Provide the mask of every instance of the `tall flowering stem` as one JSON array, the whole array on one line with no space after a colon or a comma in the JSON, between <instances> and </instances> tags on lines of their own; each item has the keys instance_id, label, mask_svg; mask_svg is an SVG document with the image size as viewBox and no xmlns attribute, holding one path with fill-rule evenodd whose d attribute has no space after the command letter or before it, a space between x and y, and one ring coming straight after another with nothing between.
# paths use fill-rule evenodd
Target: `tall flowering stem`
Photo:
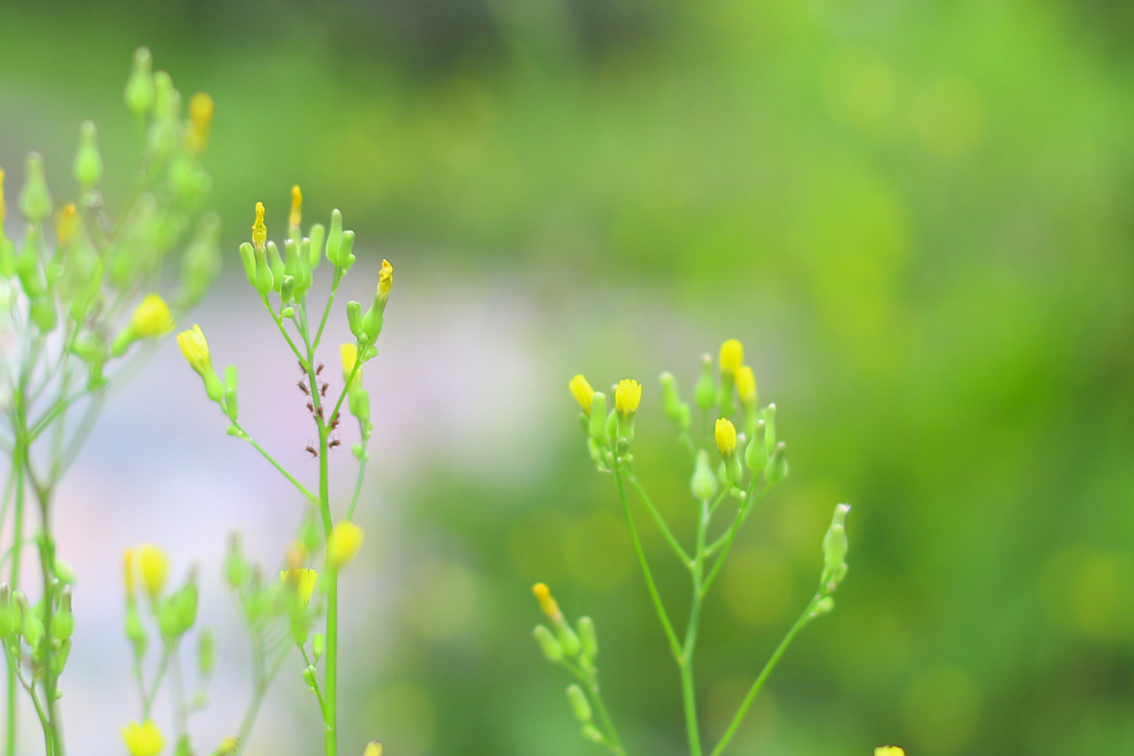
<instances>
[{"instance_id":1,"label":"tall flowering stem","mask_svg":"<svg viewBox=\"0 0 1134 756\"><path fill-rule=\"evenodd\" d=\"M365 475L368 442L372 433L369 395L362 385L363 364L374 358L393 279L393 268L387 260L382 263L373 301L364 313L362 303L351 301L345 307L352 340L336 348L342 359L342 389L331 391L332 374L319 359L321 343L340 282L355 264L353 231L343 230L341 213L333 211L328 229L317 223L302 233L302 192L295 186L283 250L269 238L268 213L263 203L257 203L250 241L240 245L240 256L248 279L301 369L295 399L304 403L314 425L318 440L305 451L318 459L318 483L307 486L249 434L238 418L236 367L227 367L223 382L214 369L205 333L198 325L178 336L186 361L203 379L207 397L229 418L229 434L246 441L293 485L307 503L311 515L300 524L296 549L289 551L289 574L297 575L317 551L322 551L321 578L313 584L325 610L323 631L309 638L309 628L316 618L307 607L307 599L291 614L290 633L304 660L303 676L318 702L324 725L324 752L329 756L338 753L339 593L338 576L361 548L364 533L352 520ZM357 421L358 441L351 448L360 468L352 499L339 515L331 502L329 457L343 445L340 437L343 412L349 412ZM320 308L308 299L314 272L324 257L332 264L331 292ZM257 698L242 726L237 752L242 750L259 702ZM323 663L322 680L318 677L318 664ZM232 583L245 586L246 577Z\"/></svg>"},{"instance_id":2,"label":"tall flowering stem","mask_svg":"<svg viewBox=\"0 0 1134 756\"><path fill-rule=\"evenodd\" d=\"M687 740L690 756L701 756L706 752L697 707L697 689L694 668L703 602L725 563L740 527L769 490L787 475L784 443L776 441L775 404L759 409L753 369L743 364L743 346L735 339L724 342L720 351L719 376L714 376L712 358L706 354L694 399L702 415L699 442L691 432L691 407L681 400L674 375L665 372L661 378L663 406L682 444L691 452L693 467L689 489L696 504L695 540L687 550L675 536L636 475L631 448L634 437L634 418L642 399L642 386L626 378L614 388L614 409L607 415L606 394L595 391L581 374L570 380L569 389L579 406L589 452L597 469L613 478L643 578L679 674ZM544 612L552 621L555 632L540 624L534 635L546 658L572 672L585 687L569 686L567 696L585 737L622 756L628 752L615 730L598 688L597 649L593 620L580 618L577 634L542 583L534 590ZM798 633L812 620L834 609L833 593L845 576L847 544L845 521L850 506L839 504L823 543L824 564L817 591L754 681L726 729L711 752L711 756L723 754L771 672ZM689 614L682 631L673 622L645 551L628 489L633 489L674 555L689 573L691 593ZM729 499L737 502L723 527L714 527L714 518ZM741 435L730 416L736 412L735 397L739 393ZM602 715L592 722L592 709Z\"/></svg>"}]
</instances>

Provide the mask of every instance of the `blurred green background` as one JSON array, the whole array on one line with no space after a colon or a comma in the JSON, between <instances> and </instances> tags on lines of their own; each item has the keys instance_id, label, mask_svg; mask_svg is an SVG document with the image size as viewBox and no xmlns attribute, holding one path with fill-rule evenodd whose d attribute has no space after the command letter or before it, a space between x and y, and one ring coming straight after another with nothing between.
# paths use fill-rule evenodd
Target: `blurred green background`
<instances>
[{"instance_id":1,"label":"blurred green background","mask_svg":"<svg viewBox=\"0 0 1134 756\"><path fill-rule=\"evenodd\" d=\"M792 648L730 751L738 756L867 754L876 744L903 743L912 755L1134 753L1134 260L1134 5L1120 0L400 0L300 2L6 3L0 6L0 161L17 187L26 150L43 151L54 187L66 187L80 119L97 120L107 161L109 201L124 187L133 144L121 93L133 47L145 43L182 92L210 91L217 112L207 165L216 181L211 203L223 216L229 278L202 308L201 319L242 286L235 251L261 198L281 222L289 186L302 184L310 218L340 207L367 254L394 259L401 296L435 297L434 276L492 313L501 281L537 304L538 390L514 375L507 390L547 397L534 438L547 460L488 476L443 460L378 489L398 520L393 557L366 562L388 588L380 610L358 596L355 664L344 709L344 750L378 736L393 755L599 754L579 738L562 693L567 680L543 661L529 635L538 614L529 584L547 580L568 614L596 617L608 703L635 753L684 753L678 681L637 571L612 485L591 469L566 381L581 369L597 387L631 375L646 385L636 444L642 479L688 537L687 459L662 418L655 375L667 367L690 389L702 354L730 336L744 339L765 401L776 401L793 474L749 524L706 612L699 676L708 731L714 741L749 681L811 594L821 559L819 544L834 502L852 502L850 571L834 614L809 628ZM680 607L688 589L653 528L643 526L667 596ZM491 454L508 424L448 444ZM510 402L490 389L465 401ZM405 328L393 300L386 330Z\"/></svg>"}]
</instances>

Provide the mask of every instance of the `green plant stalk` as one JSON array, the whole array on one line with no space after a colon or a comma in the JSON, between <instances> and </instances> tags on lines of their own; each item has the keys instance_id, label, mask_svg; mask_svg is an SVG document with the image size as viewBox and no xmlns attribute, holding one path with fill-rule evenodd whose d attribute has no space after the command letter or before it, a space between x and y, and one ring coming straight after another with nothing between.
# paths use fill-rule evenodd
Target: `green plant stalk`
<instances>
[{"instance_id":1,"label":"green plant stalk","mask_svg":"<svg viewBox=\"0 0 1134 756\"><path fill-rule=\"evenodd\" d=\"M701 514L698 525L696 549L692 574L693 593L685 640L679 665L681 673L686 724L691 756L701 756L702 750L696 705L695 686L693 663L699 626L702 602L704 595L702 584L704 568L706 534L711 517L709 501L701 500Z\"/></svg>"},{"instance_id":2,"label":"green plant stalk","mask_svg":"<svg viewBox=\"0 0 1134 756\"><path fill-rule=\"evenodd\" d=\"M716 747L712 752L711 756L720 756L736 732L756 697L772 671L798 633L807 623L821 597L816 594L776 649L749 690L733 718L729 726Z\"/></svg>"},{"instance_id":3,"label":"green plant stalk","mask_svg":"<svg viewBox=\"0 0 1134 756\"><path fill-rule=\"evenodd\" d=\"M12 591L19 587L20 569L20 555L23 539L23 513L25 492L24 467L26 456L25 440L18 431L13 450L13 463L15 479L14 520L14 534L11 554L12 562L9 581ZM5 647L5 653L8 660L7 679L7 735L6 750L7 756L15 756L18 718L17 679L19 659L12 660ZM19 416L18 405L15 416Z\"/></svg>"}]
</instances>

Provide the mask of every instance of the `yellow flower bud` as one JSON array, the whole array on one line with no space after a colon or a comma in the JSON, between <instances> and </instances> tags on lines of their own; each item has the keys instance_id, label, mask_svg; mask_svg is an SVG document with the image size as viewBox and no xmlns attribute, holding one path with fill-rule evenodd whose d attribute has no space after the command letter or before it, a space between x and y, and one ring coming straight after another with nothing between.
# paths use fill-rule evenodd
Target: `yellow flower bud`
<instances>
[{"instance_id":1,"label":"yellow flower bud","mask_svg":"<svg viewBox=\"0 0 1134 756\"><path fill-rule=\"evenodd\" d=\"M346 343L341 345L340 349L343 372L343 378L344 382L349 379L357 361L357 345L353 343Z\"/></svg>"},{"instance_id":2,"label":"yellow flower bud","mask_svg":"<svg viewBox=\"0 0 1134 756\"><path fill-rule=\"evenodd\" d=\"M211 370L211 362L208 344L205 336L199 325L195 324L192 329L181 332L177 337L178 343L185 358L192 368L198 373L202 373L207 370Z\"/></svg>"},{"instance_id":3,"label":"yellow flower bud","mask_svg":"<svg viewBox=\"0 0 1134 756\"><path fill-rule=\"evenodd\" d=\"M753 371L750 366L743 366L736 372L736 385L739 396L742 403L753 401L756 397L756 382Z\"/></svg>"},{"instance_id":4,"label":"yellow flower bud","mask_svg":"<svg viewBox=\"0 0 1134 756\"><path fill-rule=\"evenodd\" d=\"M630 379L622 379L618 385L615 392L615 408L619 415L628 416L636 412L639 406L641 397L642 389L641 385L637 381Z\"/></svg>"},{"instance_id":5,"label":"yellow flower bud","mask_svg":"<svg viewBox=\"0 0 1134 756\"><path fill-rule=\"evenodd\" d=\"M297 227L301 224L302 210L302 194L299 186L295 185L292 189L291 211L289 217L289 226Z\"/></svg>"},{"instance_id":6,"label":"yellow flower bud","mask_svg":"<svg viewBox=\"0 0 1134 756\"><path fill-rule=\"evenodd\" d=\"M230 735L223 739L219 745L216 752L218 756L227 756L232 753L235 752L239 744L239 740L237 736Z\"/></svg>"},{"instance_id":7,"label":"yellow flower bud","mask_svg":"<svg viewBox=\"0 0 1134 756\"><path fill-rule=\"evenodd\" d=\"M165 739L161 731L152 719L147 719L142 725L132 721L128 726L122 728L121 732L130 756L158 756L165 746Z\"/></svg>"},{"instance_id":8,"label":"yellow flower bud","mask_svg":"<svg viewBox=\"0 0 1134 756\"><path fill-rule=\"evenodd\" d=\"M569 382L569 389L585 414L589 416L591 412L592 404L595 392L583 375L578 374Z\"/></svg>"},{"instance_id":9,"label":"yellow flower bud","mask_svg":"<svg viewBox=\"0 0 1134 756\"><path fill-rule=\"evenodd\" d=\"M731 421L726 418L717 418L715 426L715 437L718 448L722 456L729 457L735 453L737 442L737 433L735 427Z\"/></svg>"},{"instance_id":10,"label":"yellow flower bud","mask_svg":"<svg viewBox=\"0 0 1134 756\"><path fill-rule=\"evenodd\" d=\"M741 367L743 362L743 347L740 341L735 339L731 339L724 342L721 347L719 360L721 373L735 374Z\"/></svg>"},{"instance_id":11,"label":"yellow flower bud","mask_svg":"<svg viewBox=\"0 0 1134 756\"><path fill-rule=\"evenodd\" d=\"M363 756L382 756L383 750L382 744L376 741L371 741L365 747Z\"/></svg>"},{"instance_id":12,"label":"yellow flower bud","mask_svg":"<svg viewBox=\"0 0 1134 756\"><path fill-rule=\"evenodd\" d=\"M901 747L893 746L882 746L884 747L875 748L874 752L875 756L905 756L905 751Z\"/></svg>"},{"instance_id":13,"label":"yellow flower bud","mask_svg":"<svg viewBox=\"0 0 1134 756\"><path fill-rule=\"evenodd\" d=\"M267 231L264 219L265 213L265 209L262 202L257 202L255 206L255 220L252 229L252 239L254 248L259 251L264 251L267 238Z\"/></svg>"},{"instance_id":14,"label":"yellow flower bud","mask_svg":"<svg viewBox=\"0 0 1134 756\"><path fill-rule=\"evenodd\" d=\"M64 246L70 243L74 236L77 229L76 207L72 202L61 208L57 224L57 237L59 245Z\"/></svg>"},{"instance_id":15,"label":"yellow flower bud","mask_svg":"<svg viewBox=\"0 0 1134 756\"><path fill-rule=\"evenodd\" d=\"M317 571L309 568L292 568L292 569L280 571L280 578L283 583L294 590L302 603L306 605L309 601L314 589L317 579Z\"/></svg>"},{"instance_id":16,"label":"yellow flower bud","mask_svg":"<svg viewBox=\"0 0 1134 756\"><path fill-rule=\"evenodd\" d=\"M162 298L154 292L146 296L134 311L131 323L133 337L138 338L145 338L161 336L173 330L175 326L170 310Z\"/></svg>"},{"instance_id":17,"label":"yellow flower bud","mask_svg":"<svg viewBox=\"0 0 1134 756\"><path fill-rule=\"evenodd\" d=\"M341 521L334 526L327 547L327 560L332 569L338 569L344 566L352 560L360 549L364 536L363 529L349 521Z\"/></svg>"},{"instance_id":18,"label":"yellow flower bud","mask_svg":"<svg viewBox=\"0 0 1134 756\"><path fill-rule=\"evenodd\" d=\"M384 300L387 298L392 287L392 276L393 268L387 259L383 259L379 275L379 281L377 290L379 298Z\"/></svg>"},{"instance_id":19,"label":"yellow flower bud","mask_svg":"<svg viewBox=\"0 0 1134 756\"><path fill-rule=\"evenodd\" d=\"M189 116L189 127L186 133L186 145L190 153L198 154L204 150L207 145L214 111L214 103L212 99L207 93L200 92L195 94L190 98L188 106Z\"/></svg>"},{"instance_id":20,"label":"yellow flower bud","mask_svg":"<svg viewBox=\"0 0 1134 756\"><path fill-rule=\"evenodd\" d=\"M554 620L562 616L556 600L551 596L549 588L543 583L538 583L533 586L533 593L539 601L541 609L549 618Z\"/></svg>"},{"instance_id":21,"label":"yellow flower bud","mask_svg":"<svg viewBox=\"0 0 1134 756\"><path fill-rule=\"evenodd\" d=\"M136 589L135 554L135 549L128 548L123 553L124 583L127 598L131 600L135 597Z\"/></svg>"},{"instance_id":22,"label":"yellow flower bud","mask_svg":"<svg viewBox=\"0 0 1134 756\"><path fill-rule=\"evenodd\" d=\"M145 544L137 548L137 556L143 585L150 596L156 598L161 592L167 581L170 568L170 560L166 553L158 546L151 544Z\"/></svg>"}]
</instances>

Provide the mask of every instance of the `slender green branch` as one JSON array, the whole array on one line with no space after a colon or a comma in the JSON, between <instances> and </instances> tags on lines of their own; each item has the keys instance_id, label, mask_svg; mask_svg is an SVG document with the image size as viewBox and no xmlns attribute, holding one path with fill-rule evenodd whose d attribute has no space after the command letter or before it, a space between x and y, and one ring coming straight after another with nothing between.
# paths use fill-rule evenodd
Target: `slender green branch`
<instances>
[{"instance_id":1,"label":"slender green branch","mask_svg":"<svg viewBox=\"0 0 1134 756\"><path fill-rule=\"evenodd\" d=\"M267 293L261 296L264 305L292 350L294 355L302 362L304 360L304 356L296 346L291 337L287 332L282 321L282 317L277 316L271 305Z\"/></svg>"},{"instance_id":2,"label":"slender green branch","mask_svg":"<svg viewBox=\"0 0 1134 756\"><path fill-rule=\"evenodd\" d=\"M801 629L806 625L820 598L818 593L810 602L769 659L749 690L720 741L710 756L720 756L736 732L752 704L771 672Z\"/></svg>"},{"instance_id":3,"label":"slender green branch","mask_svg":"<svg viewBox=\"0 0 1134 756\"><path fill-rule=\"evenodd\" d=\"M756 496L754 489L750 489L743 505L735 517L732 525L727 532L710 547L708 554L714 553L718 545L723 543L720 556L716 559L711 570L702 587L702 593L706 592L721 570L730 550L737 532L751 510L755 505L766 493L769 488L765 487Z\"/></svg>"},{"instance_id":4,"label":"slender green branch","mask_svg":"<svg viewBox=\"0 0 1134 756\"><path fill-rule=\"evenodd\" d=\"M345 518L347 521L351 521L354 513L355 507L359 499L364 479L366 468L367 458L365 445L364 444L362 457L359 461L359 465L358 474L354 491Z\"/></svg>"},{"instance_id":5,"label":"slender green branch","mask_svg":"<svg viewBox=\"0 0 1134 756\"><path fill-rule=\"evenodd\" d=\"M261 446L248 434L238 422L233 423L243 438L248 442L274 467L282 474L310 501L317 501L317 497L313 494L295 478L281 465Z\"/></svg>"},{"instance_id":6,"label":"slender green branch","mask_svg":"<svg viewBox=\"0 0 1134 756\"><path fill-rule=\"evenodd\" d=\"M634 473L632 467L627 465L627 478L635 489L652 517L665 538L678 557L687 568L692 568L693 562L672 533Z\"/></svg>"},{"instance_id":7,"label":"slender green branch","mask_svg":"<svg viewBox=\"0 0 1134 756\"><path fill-rule=\"evenodd\" d=\"M613 465L613 472L630 531L633 544L641 566L647 586L671 648L674 657L680 662L682 655L681 647L657 588L640 540L625 491L620 465L616 459Z\"/></svg>"},{"instance_id":8,"label":"slender green branch","mask_svg":"<svg viewBox=\"0 0 1134 756\"><path fill-rule=\"evenodd\" d=\"M321 339L337 290L339 284L342 278L342 269L336 265L331 289L321 320L315 339L311 346L312 351L317 350L320 343Z\"/></svg>"}]
</instances>

